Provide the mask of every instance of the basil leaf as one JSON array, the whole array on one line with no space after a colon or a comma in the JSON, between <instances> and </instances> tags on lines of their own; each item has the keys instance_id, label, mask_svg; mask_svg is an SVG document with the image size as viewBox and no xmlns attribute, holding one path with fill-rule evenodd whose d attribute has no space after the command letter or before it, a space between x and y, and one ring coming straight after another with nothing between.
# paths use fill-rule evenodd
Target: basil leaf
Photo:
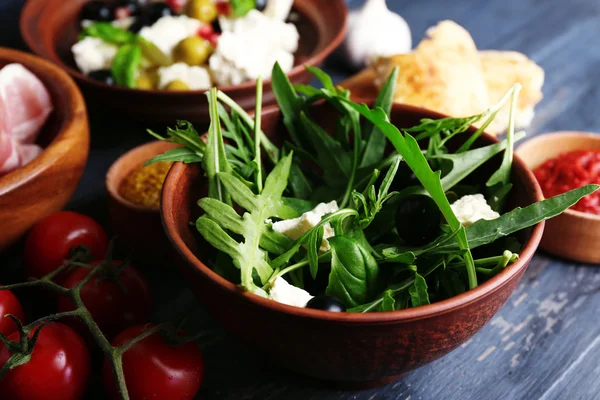
<instances>
[{"instance_id":1,"label":"basil leaf","mask_svg":"<svg viewBox=\"0 0 600 400\"><path fill-rule=\"evenodd\" d=\"M249 11L256 8L256 0L230 0L232 7L234 15L238 17L242 17L246 15Z\"/></svg>"},{"instance_id":2,"label":"basil leaf","mask_svg":"<svg viewBox=\"0 0 600 400\"><path fill-rule=\"evenodd\" d=\"M335 297L348 307L354 307L367 302L376 293L378 286L379 268L377 263L373 256L368 252L354 239L342 236L336 236L328 240L332 249L332 267L326 292L327 295Z\"/></svg>"},{"instance_id":3,"label":"basil leaf","mask_svg":"<svg viewBox=\"0 0 600 400\"><path fill-rule=\"evenodd\" d=\"M418 307L424 305L430 304L427 284L425 278L417 272L415 272L415 278L413 283L409 289L409 293L411 297L411 302L413 307Z\"/></svg>"},{"instance_id":4,"label":"basil leaf","mask_svg":"<svg viewBox=\"0 0 600 400\"><path fill-rule=\"evenodd\" d=\"M384 155L387 142L385 135L372 123L369 121L363 129L364 135L367 139L364 152L359 165L360 168L371 166L381 161ZM381 107L389 118L393 102L398 73L398 67L395 67L382 88L374 104L374 108Z\"/></svg>"},{"instance_id":5,"label":"basil leaf","mask_svg":"<svg viewBox=\"0 0 600 400\"><path fill-rule=\"evenodd\" d=\"M114 77L116 84L132 88L136 88L136 75L142 59L142 50L138 45L132 44L125 44L119 48L113 62L111 69L112 74Z\"/></svg>"},{"instance_id":6,"label":"basil leaf","mask_svg":"<svg viewBox=\"0 0 600 400\"><path fill-rule=\"evenodd\" d=\"M108 43L119 45L130 43L136 39L136 35L126 30L115 27L110 23L106 22L97 22L83 29L82 36L86 37L86 36L99 38Z\"/></svg>"}]
</instances>

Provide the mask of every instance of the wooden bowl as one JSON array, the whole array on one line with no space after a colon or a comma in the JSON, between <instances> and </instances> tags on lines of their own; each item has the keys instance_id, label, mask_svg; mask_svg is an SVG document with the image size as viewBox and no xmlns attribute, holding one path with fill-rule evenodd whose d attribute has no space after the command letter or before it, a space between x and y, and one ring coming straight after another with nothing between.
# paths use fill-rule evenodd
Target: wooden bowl
<instances>
[{"instance_id":1,"label":"wooden bowl","mask_svg":"<svg viewBox=\"0 0 600 400\"><path fill-rule=\"evenodd\" d=\"M21 31L26 43L37 54L57 64L70 73L80 85L88 101L93 103L102 110L126 113L128 117L155 123L173 123L179 119L187 120L200 125L208 125L209 116L207 99L203 91L174 92L153 90L136 90L103 84L90 78L78 71L73 60L70 49L76 41L79 30L78 14L82 6L87 0L29 0L24 7L21 18ZM343 40L346 29L347 7L344 0L296 0L293 7L300 17L296 25L300 33L299 49L296 54L296 65L288 75L293 83L307 83L314 77L305 70L304 65L319 65ZM236 86L218 87L245 109L253 109L255 102L255 82L248 82ZM265 81L263 100L265 105L275 103L270 81Z\"/></svg>"},{"instance_id":2,"label":"wooden bowl","mask_svg":"<svg viewBox=\"0 0 600 400\"><path fill-rule=\"evenodd\" d=\"M21 168L0 177L0 252L12 244L40 219L63 208L70 199L82 175L89 151L89 130L85 104L82 95L74 82L64 71L39 57L8 49L0 48L0 68L10 63L20 63L32 72L44 83L52 98L54 109L38 138L38 142L45 150L33 161Z\"/></svg>"},{"instance_id":3,"label":"wooden bowl","mask_svg":"<svg viewBox=\"0 0 600 400\"><path fill-rule=\"evenodd\" d=\"M570 209L547 222L546 229L541 242L540 247L549 253L572 260L589 263L600 263L600 224L600 216ZM563 131L536 136L518 147L517 152L529 168L533 170L547 160L555 157L562 153L583 149L600 150L600 135L595 133Z\"/></svg>"},{"instance_id":4,"label":"wooden bowl","mask_svg":"<svg viewBox=\"0 0 600 400\"><path fill-rule=\"evenodd\" d=\"M390 381L411 370L441 357L469 339L500 309L516 286L538 246L543 230L543 223L522 232L520 239L524 246L519 259L496 276L475 289L450 299L422 307L392 312L370 313L331 313L312 309L292 307L237 290L235 285L221 277L204 264L198 232L189 224L200 215L197 201L206 189L206 181L198 165L177 163L171 169L163 190L162 213L164 226L182 261L182 272L207 311L229 331L235 334L251 348L256 349L261 357L272 360L300 373L346 385L372 386ZM519 158L515 157L512 175L514 185L511 201L514 205L524 206L542 198L541 191L532 173ZM392 119L398 127L409 127L419 123L422 118L442 118L440 114L413 107L394 104L392 108ZM264 132L272 138L281 140L285 131L278 108L263 112L262 121ZM333 119L327 105L321 104L313 105L311 115L320 120L326 118ZM478 146L497 142L495 138L485 134L479 138ZM485 164L484 172L491 173L493 164Z\"/></svg>"},{"instance_id":5,"label":"wooden bowl","mask_svg":"<svg viewBox=\"0 0 600 400\"><path fill-rule=\"evenodd\" d=\"M141 165L151 158L179 146L175 144L161 141L154 141L134 148L123 155L112 164L106 176L106 187L109 194L109 217L112 230L119 238L118 243L123 246L129 251L133 251L134 259L149 262L165 259L173 253L161 224L160 210L133 203L121 196L119 189L124 178L137 167Z\"/></svg>"}]
</instances>

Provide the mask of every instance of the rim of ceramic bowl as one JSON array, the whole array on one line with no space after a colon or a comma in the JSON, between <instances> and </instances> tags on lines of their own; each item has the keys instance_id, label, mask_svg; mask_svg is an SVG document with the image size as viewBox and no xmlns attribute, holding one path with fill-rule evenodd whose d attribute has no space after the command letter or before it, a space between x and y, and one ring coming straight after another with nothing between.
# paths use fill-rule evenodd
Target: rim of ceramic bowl
<instances>
[{"instance_id":1,"label":"rim of ceramic bowl","mask_svg":"<svg viewBox=\"0 0 600 400\"><path fill-rule=\"evenodd\" d=\"M580 131L568 131L564 130L562 131L556 131L537 135L520 145L516 150L517 153L523 149L527 149L534 146L539 145L540 142L559 140L568 137L576 137L597 142L600 144L600 133ZM569 208L563 214L576 218L585 219L594 222L600 222L600 215L593 214L580 211ZM543 162L547 161L550 158L546 158Z\"/></svg>"},{"instance_id":2,"label":"rim of ceramic bowl","mask_svg":"<svg viewBox=\"0 0 600 400\"><path fill-rule=\"evenodd\" d=\"M454 297L428 305L396 311L361 313L335 313L319 310L295 307L283 304L246 292L240 291L235 285L219 275L206 265L187 247L176 227L176 221L172 217L176 211L172 209L173 190L168 190L175 186L181 175L185 173L187 166L178 161L170 170L164 183L161 205L161 216L166 233L171 243L183 257L186 263L232 294L242 296L248 301L259 307L264 307L272 311L306 319L312 319L345 323L393 323L424 319L462 308L466 307L484 297L492 294L502 288L504 284L526 267L537 249L542 237L545 223L541 222L532 227L531 233L517 261L505 268L497 275L473 289ZM542 199L542 191L533 174L520 157L514 155L513 166L525 182L530 183L533 189L534 198L538 201ZM421 113L426 112L432 118L444 118L444 115L417 107L394 103L393 107L407 113ZM279 112L278 106L271 106L263 109L263 115ZM493 141L499 141L494 136L484 133L487 138Z\"/></svg>"},{"instance_id":3,"label":"rim of ceramic bowl","mask_svg":"<svg viewBox=\"0 0 600 400\"><path fill-rule=\"evenodd\" d=\"M89 148L89 139L86 106L82 95L78 87L71 77L58 66L38 56L11 49L0 48L0 60L6 60L12 63L20 63L43 80L51 80L58 83L62 89L57 95L54 106L55 111L60 105L63 115L57 127L57 133L43 150L41 154L29 163L5 175L0 177L0 196L28 183L40 174L48 169L61 158L68 155L68 148L61 146L58 142L71 142L83 134Z\"/></svg>"},{"instance_id":4,"label":"rim of ceramic bowl","mask_svg":"<svg viewBox=\"0 0 600 400\"><path fill-rule=\"evenodd\" d=\"M49 7L52 1L27 0L20 18L20 30L26 44L35 53L56 63L76 79L98 88L112 89L117 93L126 93L139 92L151 95L158 94L169 96L177 96L183 94L202 94L211 88L197 90L175 91L160 90L156 89L148 90L133 89L121 86L112 86L92 79L64 61L53 48L49 53L43 46L38 45L38 41L32 31L27 25L26 20L31 16L39 15L44 7ZM286 74L291 80L303 72L306 65L313 66L321 64L342 42L346 35L348 20L348 6L344 0L327 0L327 2L335 2L337 7L342 11L342 25L332 40L324 44L321 50L312 54L301 64L295 66ZM219 90L226 93L246 90L255 87L255 81L247 81L237 85L215 86ZM296 0L294 6L301 11L309 8L307 4ZM266 85L271 85L271 79L266 79L262 82ZM64 0L55 0L59 2Z\"/></svg>"},{"instance_id":5,"label":"rim of ceramic bowl","mask_svg":"<svg viewBox=\"0 0 600 400\"><path fill-rule=\"evenodd\" d=\"M131 171L124 174L120 174L120 167L129 158L136 158L142 153L148 152L155 153L154 156L162 153L173 148L180 147L176 144L169 142L156 140L135 147L123 154L116 160L111 165L105 177L105 187L111 198L123 206L139 212L157 214L161 211L159 207L158 209L134 203L128 200L121 195L119 191L119 187L123 180ZM151 150L155 149L160 151L156 152Z\"/></svg>"}]
</instances>

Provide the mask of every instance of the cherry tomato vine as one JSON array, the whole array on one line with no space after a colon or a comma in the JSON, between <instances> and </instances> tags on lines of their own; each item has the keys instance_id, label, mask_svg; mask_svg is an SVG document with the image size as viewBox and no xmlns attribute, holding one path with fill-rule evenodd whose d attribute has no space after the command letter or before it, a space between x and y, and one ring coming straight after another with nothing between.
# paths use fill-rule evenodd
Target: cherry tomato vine
<instances>
[{"instance_id":1,"label":"cherry tomato vine","mask_svg":"<svg viewBox=\"0 0 600 400\"><path fill-rule=\"evenodd\" d=\"M74 306L72 310L61 312L43 317L24 326L19 319L11 315L6 315L13 320L18 328L19 336L18 341L12 341L0 332L0 341L13 353L0 371L0 380L12 369L27 363L31 358L31 354L41 331L45 325L67 318L78 318L87 328L92 337L105 356L106 362L112 370L115 378L117 392L120 398L124 400L130 399L125 380L125 376L123 368L123 354L139 342L161 331L172 332L174 337L176 336L175 329L167 323L155 325L144 331L138 336L119 346L113 346L101 329L84 303L82 296L82 290L93 278L102 274L105 267L113 268L118 282L118 273L128 265L128 260L114 267L112 257L113 242L111 242L104 261L100 263L88 264L90 256L89 251L82 247L72 252L72 257L55 270L39 279L10 285L0 286L0 291L30 288L42 289L67 298L73 302ZM90 272L75 285L69 288L64 287L53 281L56 277L75 268L89 268ZM194 340L196 337L184 338L178 337L176 341L182 343Z\"/></svg>"}]
</instances>

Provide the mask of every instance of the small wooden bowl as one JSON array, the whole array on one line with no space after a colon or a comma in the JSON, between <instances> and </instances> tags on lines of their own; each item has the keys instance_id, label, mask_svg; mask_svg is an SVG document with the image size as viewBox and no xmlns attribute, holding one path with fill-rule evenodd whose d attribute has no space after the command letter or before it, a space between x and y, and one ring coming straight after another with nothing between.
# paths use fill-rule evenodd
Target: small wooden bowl
<instances>
[{"instance_id":1,"label":"small wooden bowl","mask_svg":"<svg viewBox=\"0 0 600 400\"><path fill-rule=\"evenodd\" d=\"M23 10L20 23L22 36L32 51L64 68L80 85L88 101L98 105L99 109L123 114L150 123L173 123L177 120L187 120L200 125L208 126L209 120L208 102L203 90L197 91L172 92L155 90L135 90L122 87L110 86L92 79L77 70L70 50L80 32L78 15L83 4L90 0L29 0ZM346 30L347 7L344 0L294 0L294 10L299 14L299 20L295 22L300 34L299 50L295 53L296 65L288 75L291 81L296 84L309 82L314 76L304 69L304 65L318 66L343 40ZM253 109L255 102L255 82L247 82L240 85L219 88L245 109ZM275 100L270 81L265 81L263 100L265 105L274 104Z\"/></svg>"},{"instance_id":2,"label":"small wooden bowl","mask_svg":"<svg viewBox=\"0 0 600 400\"><path fill-rule=\"evenodd\" d=\"M407 372L442 357L472 337L502 306L515 288L537 248L543 232L544 223L520 232L519 240L524 244L519 260L506 268L496 276L474 289L455 297L426 306L392 312L360 313L334 313L311 309L287 306L237 289L236 285L222 278L202 261L206 259L196 227L189 224L201 214L196 202L207 190L206 179L199 165L176 163L169 172L163 190L162 210L163 224L172 243L178 251L182 269L187 281L212 317L264 357L301 373L348 386L373 386L392 381ZM542 198L541 190L532 173L519 158L515 157L512 172L513 187L509 202L514 206L526 206ZM395 103L392 107L391 119L399 127L415 126L423 118L443 118L441 114ZM269 108L262 112L262 128L275 142L281 142L286 131L278 108ZM323 124L336 122L325 103L316 103L311 108L311 116ZM483 174L491 174L497 167L498 158L480 168ZM494 143L498 140L484 133L477 141L478 146ZM470 135L456 136L454 147Z\"/></svg>"},{"instance_id":3,"label":"small wooden bowl","mask_svg":"<svg viewBox=\"0 0 600 400\"><path fill-rule=\"evenodd\" d=\"M35 56L12 50L0 48L0 68L10 63L20 63L38 77L44 83L50 94L55 108L39 135L37 143L45 149L36 159L23 167L0 177L0 252L12 244L39 220L50 214L62 209L71 198L83 173L89 150L89 130L85 104L82 95L74 82L64 71L47 61Z\"/></svg>"},{"instance_id":4,"label":"small wooden bowl","mask_svg":"<svg viewBox=\"0 0 600 400\"><path fill-rule=\"evenodd\" d=\"M154 141L134 148L123 155L112 164L106 176L106 187L109 194L109 217L112 230L119 238L118 244L125 246L127 251L133 251L134 259L149 262L166 259L173 252L161 224L160 210L135 204L122 197L119 191L120 186L124 178L137 167L141 165L151 158L179 146L175 144L161 141Z\"/></svg>"},{"instance_id":5,"label":"small wooden bowl","mask_svg":"<svg viewBox=\"0 0 600 400\"><path fill-rule=\"evenodd\" d=\"M546 222L546 229L540 247L549 253L572 260L589 263L600 264L600 216L569 209L560 215ZM533 170L544 162L561 154L575 150L600 150L600 134L581 132L562 131L537 136L518 147L517 154L522 158L529 168Z\"/></svg>"}]
</instances>

